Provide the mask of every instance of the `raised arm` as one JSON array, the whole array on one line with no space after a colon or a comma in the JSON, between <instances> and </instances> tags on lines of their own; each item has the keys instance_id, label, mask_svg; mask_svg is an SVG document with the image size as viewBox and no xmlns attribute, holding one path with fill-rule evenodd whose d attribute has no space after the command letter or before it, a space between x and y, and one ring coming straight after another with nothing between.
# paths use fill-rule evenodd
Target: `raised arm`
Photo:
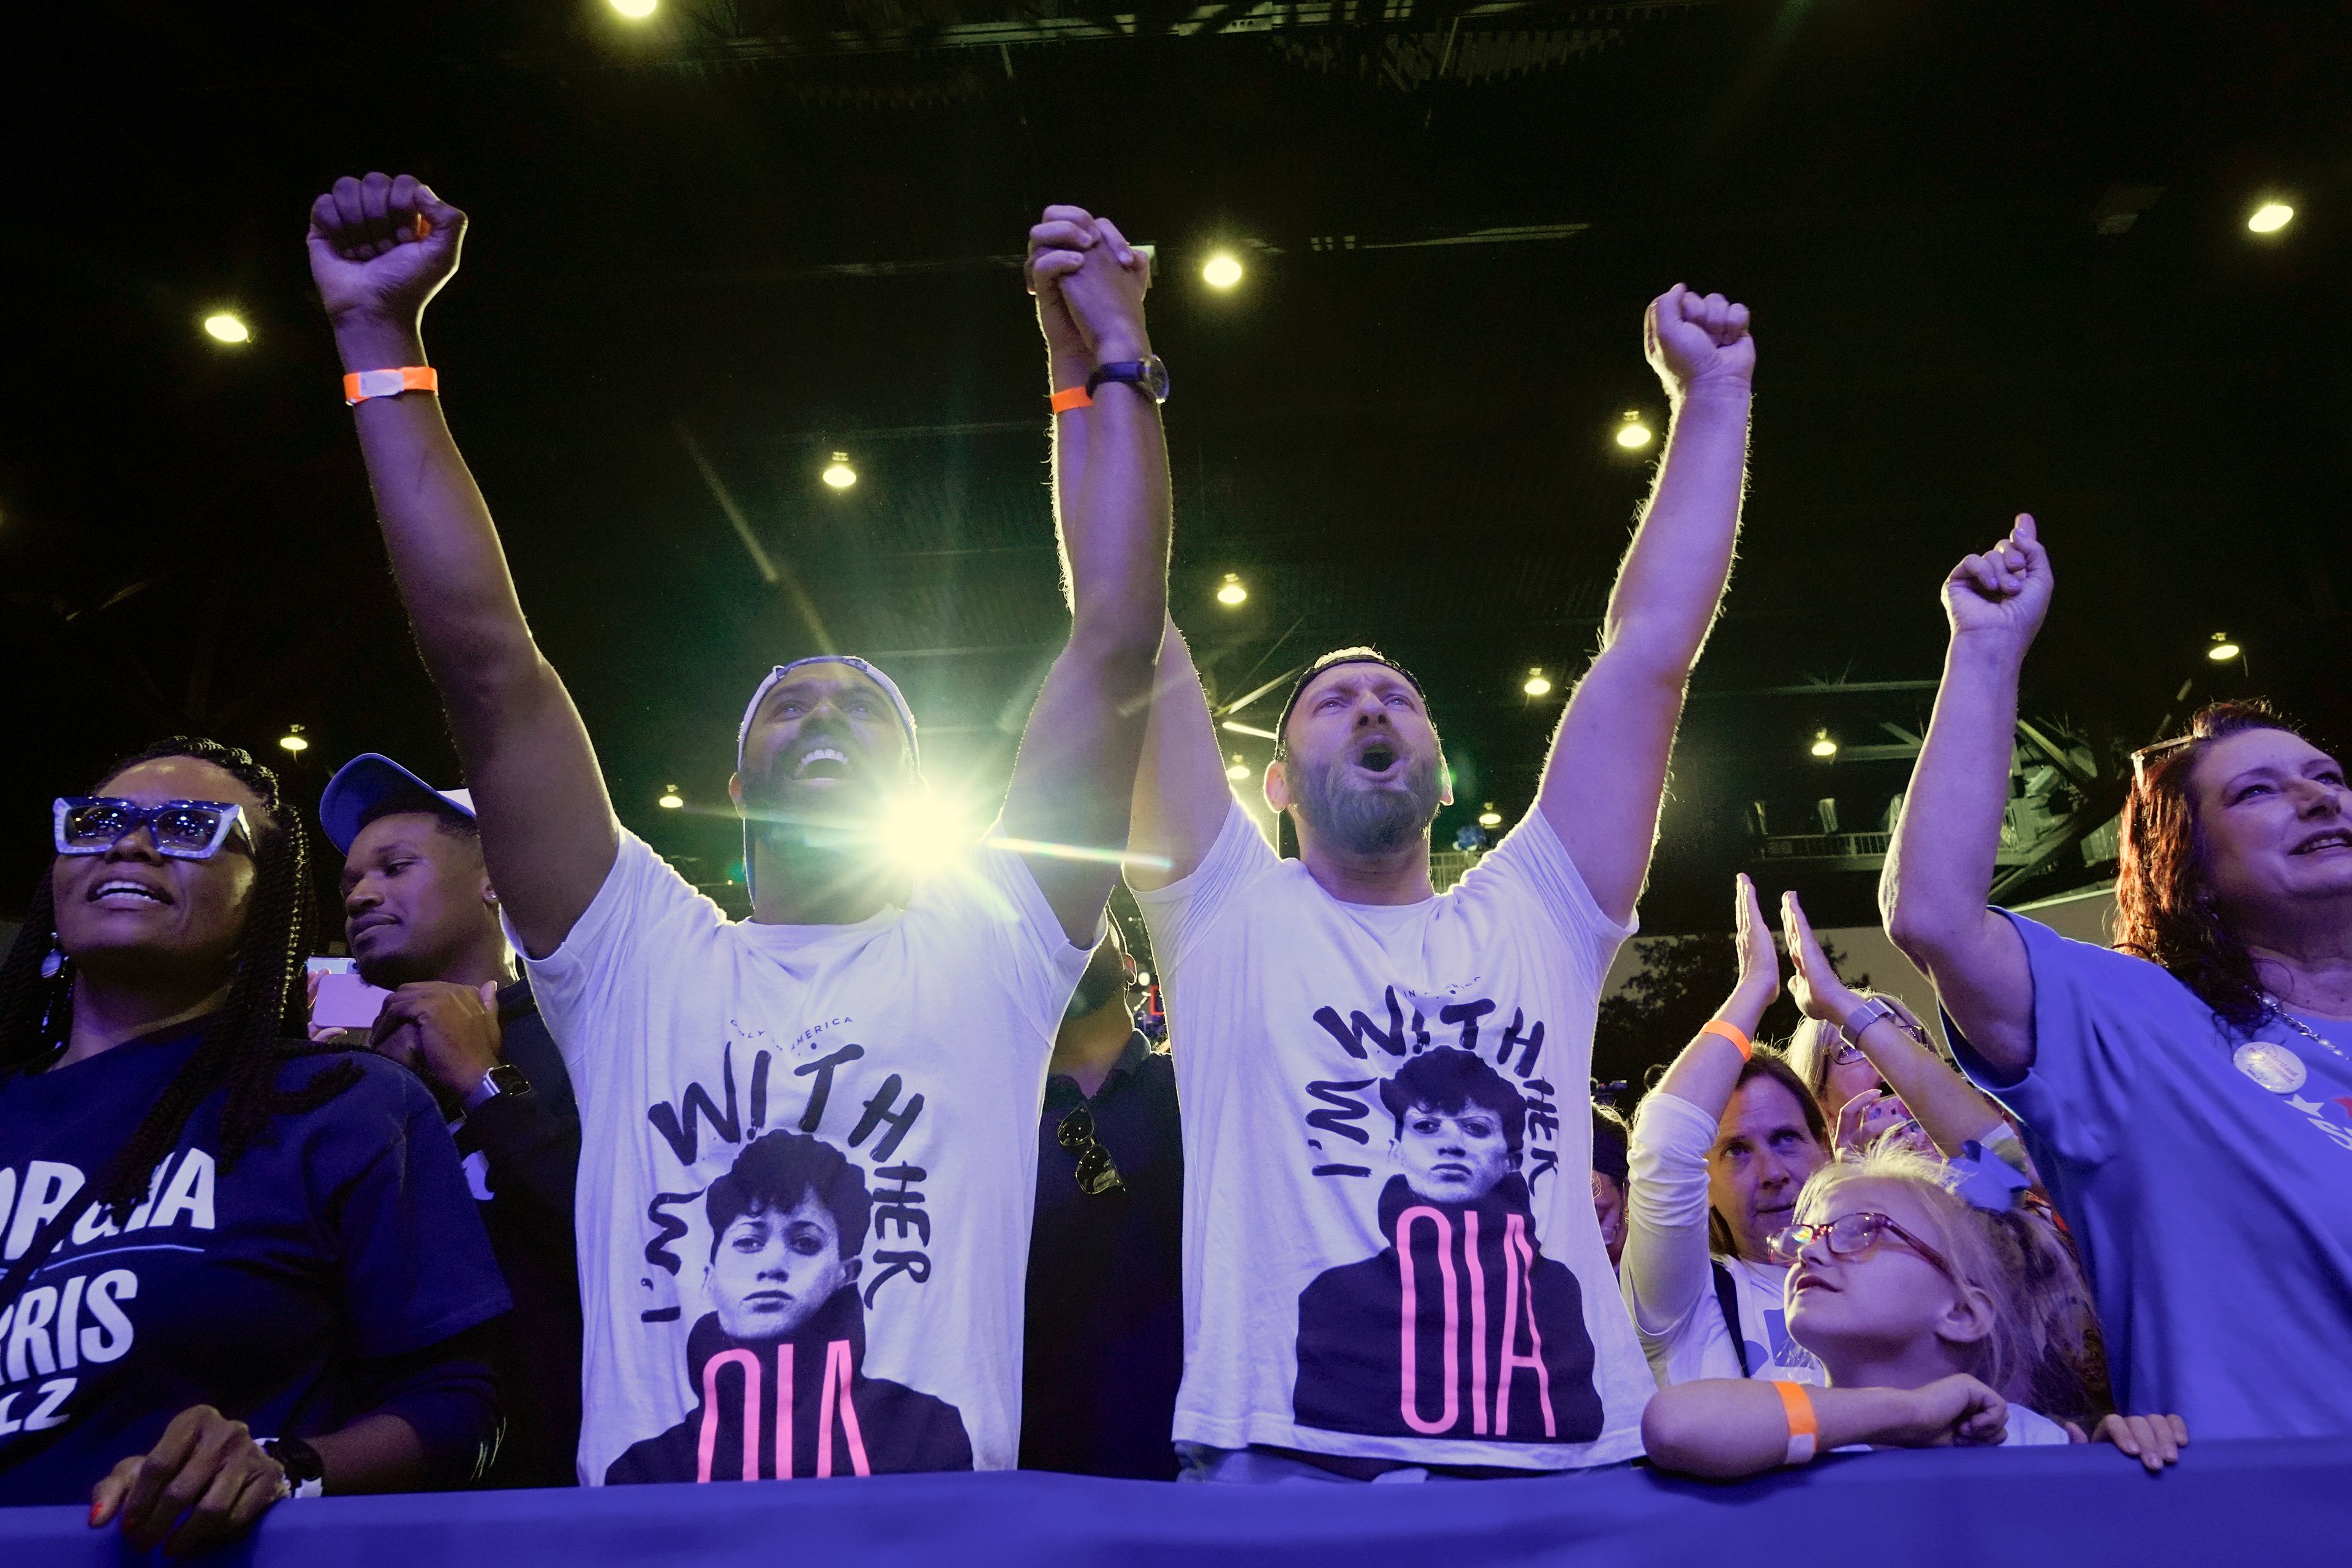
<instances>
[{"instance_id":1,"label":"raised arm","mask_svg":"<svg viewBox=\"0 0 2352 1568\"><path fill-rule=\"evenodd\" d=\"M1794 972L1789 984L1791 995L1806 1016L1833 1024L1862 1050L1942 1154L1958 1157L1968 1141L1984 1141L2008 1125L1998 1109L1919 1037L1909 1032L1901 1015L1882 1015L1865 1025L1857 1037L1848 1029L1848 1022L1864 1000L1840 981L1815 937L1795 892L1783 893L1782 919Z\"/></svg>"},{"instance_id":2,"label":"raised arm","mask_svg":"<svg viewBox=\"0 0 2352 1568\"><path fill-rule=\"evenodd\" d=\"M589 739L565 688L535 646L513 588L494 522L446 426L438 395L414 392L363 400L353 411L392 566L426 666L442 698L480 820L485 854L509 920L533 957L558 948L601 887L617 852L617 827ZM423 308L456 270L467 217L418 181L371 173L364 180L342 179L313 205L308 251L347 373L425 365L420 329Z\"/></svg>"},{"instance_id":3,"label":"raised arm","mask_svg":"<svg viewBox=\"0 0 2352 1568\"><path fill-rule=\"evenodd\" d=\"M2021 667L2048 607L2054 580L2032 517L2020 514L2011 533L1983 554L1966 557L1944 584L1943 598L1951 629L1945 668L1927 736L1910 784L1881 883L1882 910L1890 939L1932 979L1941 1002L1975 1051L1998 1073L2013 1079L2034 1062L2032 973L2021 939L2005 917L1987 908L2008 797Z\"/></svg>"},{"instance_id":4,"label":"raised arm","mask_svg":"<svg viewBox=\"0 0 2352 1568\"><path fill-rule=\"evenodd\" d=\"M1712 623L1728 576L1739 521L1755 351L1746 307L1677 286L1651 305L1646 322L1647 351L1674 409L1658 477L1608 604L1599 654L1571 696L1547 763L1537 803L1602 910L1616 921L1630 919L1647 875L1668 762L1689 675Z\"/></svg>"},{"instance_id":5,"label":"raised arm","mask_svg":"<svg viewBox=\"0 0 2352 1568\"><path fill-rule=\"evenodd\" d=\"M1640 1327L1654 1335L1671 1331L1710 1289L1707 1154L1748 1058L1730 1038L1708 1029L1693 1037L1637 1111L1628 1147L1632 1172L1620 1275ZM1743 874L1738 879L1736 918L1740 966L1738 982L1716 1016L1751 1039L1780 986L1778 959L1751 881ZM1659 1097L1670 1096L1682 1105L1670 1105Z\"/></svg>"},{"instance_id":6,"label":"raised arm","mask_svg":"<svg viewBox=\"0 0 2352 1568\"><path fill-rule=\"evenodd\" d=\"M1037 851L1028 858L1041 889L1075 944L1092 945L1117 868L1115 855L1128 841L1129 805L1150 707L1153 670L1167 615L1166 578L1171 500L1158 406L1148 394L1126 383L1105 383L1083 422L1084 452L1069 491L1057 495L1062 552L1073 618L1069 640L1053 665L1028 722L1004 808L1003 829L1012 838L1087 851L1084 857ZM1053 289L1097 365L1145 359L1152 354L1142 312L1150 266L1106 219L1089 219L1083 228L1087 243L1031 247L1032 287Z\"/></svg>"}]
</instances>

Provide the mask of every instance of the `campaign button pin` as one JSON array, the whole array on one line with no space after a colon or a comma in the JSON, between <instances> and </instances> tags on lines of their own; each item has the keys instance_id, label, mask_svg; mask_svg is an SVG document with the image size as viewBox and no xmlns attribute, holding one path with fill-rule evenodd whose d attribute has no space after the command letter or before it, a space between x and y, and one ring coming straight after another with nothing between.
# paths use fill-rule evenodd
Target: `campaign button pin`
<instances>
[{"instance_id":1,"label":"campaign button pin","mask_svg":"<svg viewBox=\"0 0 2352 1568\"><path fill-rule=\"evenodd\" d=\"M2273 1093L2289 1094L2302 1088L2307 1078L2307 1069L2300 1058L2284 1046L2269 1041L2252 1040L2240 1046L2233 1054L2234 1065L2259 1086Z\"/></svg>"}]
</instances>

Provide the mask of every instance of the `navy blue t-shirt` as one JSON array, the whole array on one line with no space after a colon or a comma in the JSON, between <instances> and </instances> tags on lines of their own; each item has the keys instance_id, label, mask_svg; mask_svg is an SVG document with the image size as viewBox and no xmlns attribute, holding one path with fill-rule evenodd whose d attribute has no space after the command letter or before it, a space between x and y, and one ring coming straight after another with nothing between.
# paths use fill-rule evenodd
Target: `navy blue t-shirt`
<instances>
[{"instance_id":1,"label":"navy blue t-shirt","mask_svg":"<svg viewBox=\"0 0 2352 1568\"><path fill-rule=\"evenodd\" d=\"M450 1138L430 1093L405 1069L362 1051L294 1057L280 1071L279 1088L296 1089L321 1072L355 1063L359 1079L316 1110L278 1116L229 1172L217 1160L224 1089L204 1101L151 1183L148 1198L117 1225L93 1202L11 1301L0 1302L0 1505L79 1502L121 1459L150 1451L179 1411L205 1403L247 1423L257 1436L320 1435L354 1418L352 1382L359 1362L415 1352L499 1315L509 1304ZM196 1029L124 1044L67 1067L0 1079L0 1272L23 1257L37 1231L105 1170L201 1038Z\"/></svg>"}]
</instances>

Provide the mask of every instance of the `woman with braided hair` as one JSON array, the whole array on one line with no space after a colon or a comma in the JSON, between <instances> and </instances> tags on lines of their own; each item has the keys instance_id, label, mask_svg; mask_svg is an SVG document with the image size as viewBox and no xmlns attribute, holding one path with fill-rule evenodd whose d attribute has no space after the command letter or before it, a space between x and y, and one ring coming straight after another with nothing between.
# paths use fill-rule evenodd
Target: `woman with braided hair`
<instances>
[{"instance_id":1,"label":"woman with braided hair","mask_svg":"<svg viewBox=\"0 0 2352 1568\"><path fill-rule=\"evenodd\" d=\"M427 1092L389 1060L308 1044L299 1026L310 908L307 835L273 775L243 751L174 737L113 767L89 795L59 798L52 815L57 857L0 971L0 1504L90 1501L93 1528L118 1522L134 1549L197 1550L244 1531L281 1497L446 1485L475 1472L498 1429L494 1392L472 1333L509 1304L449 1137Z\"/></svg>"}]
</instances>

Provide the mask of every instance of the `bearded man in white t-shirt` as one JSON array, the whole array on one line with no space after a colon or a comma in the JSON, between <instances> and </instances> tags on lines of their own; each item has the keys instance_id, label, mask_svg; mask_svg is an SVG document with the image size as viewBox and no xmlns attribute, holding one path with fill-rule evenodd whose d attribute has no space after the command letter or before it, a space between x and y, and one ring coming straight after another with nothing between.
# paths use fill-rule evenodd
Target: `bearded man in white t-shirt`
<instances>
[{"instance_id":1,"label":"bearded man in white t-shirt","mask_svg":"<svg viewBox=\"0 0 2352 1568\"><path fill-rule=\"evenodd\" d=\"M1299 857L1279 860L1231 791L1203 692L1182 638L1169 626L1135 801L1129 870L1163 974L1186 1138L1186 1369L1172 1432L1192 1478L1228 1479L1551 1472L1632 1459L1642 1452L1639 1418L1654 1384L1617 1289L1591 1204L1586 1087L1598 992L1645 879L1684 689L1726 584L1738 530L1754 353L1745 307L1675 287L1649 309L1646 348L1675 410L1655 487L1613 590L1597 656L1570 700L1532 812L1453 889L1433 891L1429 825L1450 792L1441 742L1418 680L1370 647L1339 649L1310 665L1284 711L1265 795L1295 830ZM1418 1064L1444 1051L1475 1058L1475 1072L1428 1073ZM1493 1084L1524 1107L1519 1129L1491 1110ZM1380 1136L1394 1121L1387 1173Z\"/></svg>"},{"instance_id":2,"label":"bearded man in white t-shirt","mask_svg":"<svg viewBox=\"0 0 2352 1568\"><path fill-rule=\"evenodd\" d=\"M997 829L949 869L911 880L885 870L880 842L891 801L922 788L915 720L892 680L863 659L828 655L778 668L755 690L739 727L732 794L744 817L752 918L734 923L616 820L580 715L524 623L491 519L429 394L417 324L425 304L455 270L466 217L415 180L343 180L312 209L311 266L336 333L394 570L463 759L509 931L578 1091L583 1136L576 1215L585 1325L583 1480L780 1479L956 1467L1008 1468L1016 1461L1024 1284L1034 1179L1035 1121L1055 1029L1099 932L1127 814L1166 600L1168 480L1156 404L1167 383L1143 327L1148 264L1106 222L1034 247L1029 275L1065 374L1098 381L1059 508L1073 624L1031 715Z\"/></svg>"}]
</instances>

